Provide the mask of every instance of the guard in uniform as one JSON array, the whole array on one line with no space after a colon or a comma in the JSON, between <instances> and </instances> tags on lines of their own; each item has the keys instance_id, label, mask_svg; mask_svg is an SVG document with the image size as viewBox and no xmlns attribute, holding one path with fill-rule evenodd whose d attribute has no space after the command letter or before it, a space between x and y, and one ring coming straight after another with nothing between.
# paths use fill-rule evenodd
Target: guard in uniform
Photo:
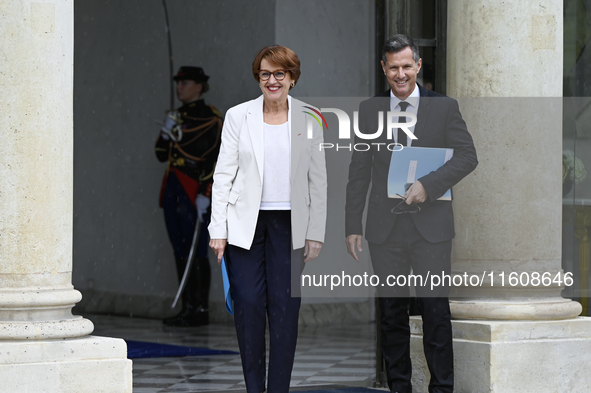
<instances>
[{"instance_id":1,"label":"guard in uniform","mask_svg":"<svg viewBox=\"0 0 591 393\"><path fill-rule=\"evenodd\" d=\"M178 315L164 320L164 324L170 326L196 326L208 324L208 301L211 276L208 256L208 231L212 178L220 146L222 125L222 116L213 106L206 105L201 95L210 89L207 82L209 78L200 67L183 66L173 78L177 84L176 92L178 99L184 104L178 110L168 112L155 148L157 158L162 162L168 163L162 186L159 205L163 208L168 234L173 247L178 277L180 282L185 270L193 241L198 215L202 222L199 236L194 245L193 260L187 283L182 295L182 310Z\"/></svg>"}]
</instances>

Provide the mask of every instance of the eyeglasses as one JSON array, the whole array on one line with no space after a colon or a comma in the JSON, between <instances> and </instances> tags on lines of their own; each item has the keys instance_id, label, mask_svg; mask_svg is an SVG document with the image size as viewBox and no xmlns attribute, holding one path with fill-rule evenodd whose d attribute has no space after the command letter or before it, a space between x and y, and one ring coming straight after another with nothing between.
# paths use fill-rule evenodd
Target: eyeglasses
<instances>
[{"instance_id":1,"label":"eyeglasses","mask_svg":"<svg viewBox=\"0 0 591 393\"><path fill-rule=\"evenodd\" d=\"M280 69L277 70L273 71L263 70L259 70L258 75L260 80L265 81L269 79L271 75L275 75L274 76L277 81L280 81L284 79L288 70Z\"/></svg>"},{"instance_id":2,"label":"eyeglasses","mask_svg":"<svg viewBox=\"0 0 591 393\"><path fill-rule=\"evenodd\" d=\"M406 204L406 199L403 195L395 194L398 196L402 198L403 200L393 208L391 210L392 213L397 214L403 214L408 213L410 214L419 212L421 210L420 206L414 203L414 202L410 204L411 205Z\"/></svg>"}]
</instances>

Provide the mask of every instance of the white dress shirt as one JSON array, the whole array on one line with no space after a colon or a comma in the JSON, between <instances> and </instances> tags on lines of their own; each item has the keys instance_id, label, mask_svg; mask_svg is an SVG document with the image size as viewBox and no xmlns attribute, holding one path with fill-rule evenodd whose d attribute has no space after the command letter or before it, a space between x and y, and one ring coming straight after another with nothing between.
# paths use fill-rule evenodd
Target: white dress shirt
<instances>
[{"instance_id":1,"label":"white dress shirt","mask_svg":"<svg viewBox=\"0 0 591 393\"><path fill-rule=\"evenodd\" d=\"M415 83L415 87L412 93L404 101L410 103L405 111L413 114L417 117L420 98L419 86ZM390 90L390 112L400 112L401 108L399 104L402 101L393 94L392 90ZM412 139L409 137L407 137L407 147L410 147L412 143ZM396 143L398 140L398 133L393 133L394 138ZM393 122L398 123L398 117L400 116L395 115L396 119L393 119ZM408 127L414 135L414 124L412 127ZM399 130L399 132L405 132L400 130ZM409 120L407 117L407 123Z\"/></svg>"},{"instance_id":2,"label":"white dress shirt","mask_svg":"<svg viewBox=\"0 0 591 393\"><path fill-rule=\"evenodd\" d=\"M262 197L260 210L291 210L290 196L291 194L290 175L290 163L291 159L290 140L290 135L288 123L278 125L272 125L265 123L263 127L264 133L264 163L262 193Z\"/></svg>"}]
</instances>

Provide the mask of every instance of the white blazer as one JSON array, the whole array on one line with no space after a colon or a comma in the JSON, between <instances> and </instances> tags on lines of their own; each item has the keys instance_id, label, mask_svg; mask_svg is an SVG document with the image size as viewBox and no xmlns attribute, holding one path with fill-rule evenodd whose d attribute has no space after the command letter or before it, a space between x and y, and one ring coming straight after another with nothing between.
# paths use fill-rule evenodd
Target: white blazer
<instances>
[{"instance_id":1,"label":"white blazer","mask_svg":"<svg viewBox=\"0 0 591 393\"><path fill-rule=\"evenodd\" d=\"M249 250L253 240L262 197L264 159L263 126L263 95L256 99L237 105L227 111L222 132L221 146L214 175L212 194L212 208L211 221L208 229L211 239L227 239L228 243ZM289 111L288 122L291 139L291 221L293 250L304 247L306 239L323 242L325 233L327 196L327 182L324 152L320 150L320 145L323 141L322 129L314 120L311 138L307 135L307 117L305 103L288 96Z\"/></svg>"}]
</instances>

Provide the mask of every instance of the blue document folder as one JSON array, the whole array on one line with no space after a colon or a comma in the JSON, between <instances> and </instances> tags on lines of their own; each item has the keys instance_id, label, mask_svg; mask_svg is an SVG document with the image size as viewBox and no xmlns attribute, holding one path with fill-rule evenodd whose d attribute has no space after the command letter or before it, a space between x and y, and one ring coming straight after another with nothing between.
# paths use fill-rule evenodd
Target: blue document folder
<instances>
[{"instance_id":1,"label":"blue document folder","mask_svg":"<svg viewBox=\"0 0 591 393\"><path fill-rule=\"evenodd\" d=\"M232 299L230 291L230 286L225 259L225 257L222 257L221 268L222 271L223 285L225 300L226 309L229 313L233 315L233 308Z\"/></svg>"},{"instance_id":2,"label":"blue document folder","mask_svg":"<svg viewBox=\"0 0 591 393\"><path fill-rule=\"evenodd\" d=\"M437 148L411 147L404 147L402 150L394 151L392 153L388 177L388 198L401 198L395 194L404 195L408 186L420 178L436 170L448 161L453 155L453 149ZM451 190L447 190L444 195L437 199L441 200L451 200Z\"/></svg>"}]
</instances>

